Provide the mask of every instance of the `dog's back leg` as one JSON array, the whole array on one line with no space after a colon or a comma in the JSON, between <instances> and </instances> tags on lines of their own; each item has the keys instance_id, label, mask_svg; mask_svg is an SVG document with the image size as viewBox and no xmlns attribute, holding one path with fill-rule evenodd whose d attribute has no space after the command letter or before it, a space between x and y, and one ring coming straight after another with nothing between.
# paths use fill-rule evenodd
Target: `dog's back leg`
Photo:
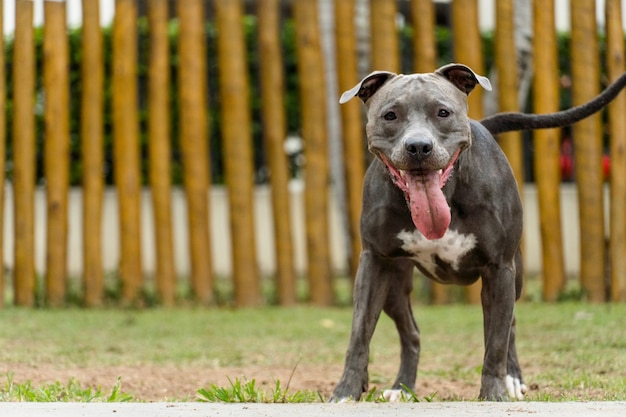
<instances>
[{"instance_id":1,"label":"dog's back leg","mask_svg":"<svg viewBox=\"0 0 626 417\"><path fill-rule=\"evenodd\" d=\"M387 400L394 400L398 398L405 387L414 390L420 351L420 335L418 326L414 318L411 305L411 294L413 287L413 275L414 267L412 262L401 260L398 265L398 273L391 283L383 311L394 321L400 337L401 351L401 359L399 371L392 390L385 391L384 395Z\"/></svg>"}]
</instances>

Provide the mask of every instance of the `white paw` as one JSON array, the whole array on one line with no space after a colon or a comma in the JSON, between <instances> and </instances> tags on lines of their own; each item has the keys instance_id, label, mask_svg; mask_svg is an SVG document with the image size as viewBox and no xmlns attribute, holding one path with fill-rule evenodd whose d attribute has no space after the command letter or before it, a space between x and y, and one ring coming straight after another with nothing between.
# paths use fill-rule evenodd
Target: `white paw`
<instances>
[{"instance_id":1,"label":"white paw","mask_svg":"<svg viewBox=\"0 0 626 417\"><path fill-rule=\"evenodd\" d=\"M514 399L520 400L524 400L524 395L527 391L527 388L525 384L521 383L520 379L514 377L510 375L506 375L506 385L507 391L510 397Z\"/></svg>"},{"instance_id":2,"label":"white paw","mask_svg":"<svg viewBox=\"0 0 626 417\"><path fill-rule=\"evenodd\" d=\"M388 402L398 402L403 398L404 394L402 390L398 389L388 389L390 390L385 390L383 393L383 398Z\"/></svg>"}]
</instances>

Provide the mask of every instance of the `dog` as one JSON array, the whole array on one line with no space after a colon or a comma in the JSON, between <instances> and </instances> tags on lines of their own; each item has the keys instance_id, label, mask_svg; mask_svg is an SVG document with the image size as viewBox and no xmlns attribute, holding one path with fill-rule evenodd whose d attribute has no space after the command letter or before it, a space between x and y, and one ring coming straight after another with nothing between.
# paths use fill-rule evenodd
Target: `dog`
<instances>
[{"instance_id":1,"label":"dog","mask_svg":"<svg viewBox=\"0 0 626 417\"><path fill-rule=\"evenodd\" d=\"M358 400L368 388L369 343L382 310L394 320L400 337L400 369L392 389L384 392L386 400L398 399L404 388L414 389L420 352L420 333L412 312L411 297L414 268L438 283L469 285L482 278L481 300L483 312L485 349L479 398L485 400L522 399L527 389L522 376L515 345L515 327L514 304L521 294L523 279L523 266L520 248L522 233L522 203L513 173L493 135L506 131L558 127L574 123L601 109L626 85L626 74L589 103L567 110L545 115L502 113L477 121L469 119L467 97L476 86L491 90L490 81L462 64L448 64L431 73L405 75L382 71L373 72L341 96L340 104L358 96L367 108L366 136L369 150L376 156L368 168L364 180L362 213L360 223L362 247L354 288L354 307L351 333L343 373L331 397L331 401Z\"/></svg>"}]
</instances>

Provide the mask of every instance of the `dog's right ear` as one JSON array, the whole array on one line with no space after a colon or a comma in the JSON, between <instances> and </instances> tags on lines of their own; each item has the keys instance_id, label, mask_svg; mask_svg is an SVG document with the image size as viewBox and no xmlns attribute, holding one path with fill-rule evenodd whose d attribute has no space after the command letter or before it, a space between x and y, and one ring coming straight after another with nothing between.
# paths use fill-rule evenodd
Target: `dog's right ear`
<instances>
[{"instance_id":1,"label":"dog's right ear","mask_svg":"<svg viewBox=\"0 0 626 417\"><path fill-rule=\"evenodd\" d=\"M381 86L391 78L397 75L396 73L384 71L374 71L367 76L353 88L344 92L341 96L339 103L342 105L357 95L365 104L371 96L375 94Z\"/></svg>"}]
</instances>

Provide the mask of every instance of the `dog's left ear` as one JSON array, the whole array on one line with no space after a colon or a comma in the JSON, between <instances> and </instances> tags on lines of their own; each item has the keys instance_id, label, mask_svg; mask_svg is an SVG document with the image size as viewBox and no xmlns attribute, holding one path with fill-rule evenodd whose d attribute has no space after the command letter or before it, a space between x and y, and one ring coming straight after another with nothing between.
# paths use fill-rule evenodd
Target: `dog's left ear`
<instances>
[{"instance_id":1,"label":"dog's left ear","mask_svg":"<svg viewBox=\"0 0 626 417\"><path fill-rule=\"evenodd\" d=\"M396 76L397 74L385 71L374 71L367 76L353 88L344 92L341 96L339 101L340 105L345 103L357 95L365 104L373 94L386 82L391 78Z\"/></svg>"},{"instance_id":2,"label":"dog's left ear","mask_svg":"<svg viewBox=\"0 0 626 417\"><path fill-rule=\"evenodd\" d=\"M488 78L478 75L470 68L461 64L448 64L436 70L435 73L444 77L454 84L455 86L468 95L475 87L478 84L488 91L492 90L491 84Z\"/></svg>"}]
</instances>

